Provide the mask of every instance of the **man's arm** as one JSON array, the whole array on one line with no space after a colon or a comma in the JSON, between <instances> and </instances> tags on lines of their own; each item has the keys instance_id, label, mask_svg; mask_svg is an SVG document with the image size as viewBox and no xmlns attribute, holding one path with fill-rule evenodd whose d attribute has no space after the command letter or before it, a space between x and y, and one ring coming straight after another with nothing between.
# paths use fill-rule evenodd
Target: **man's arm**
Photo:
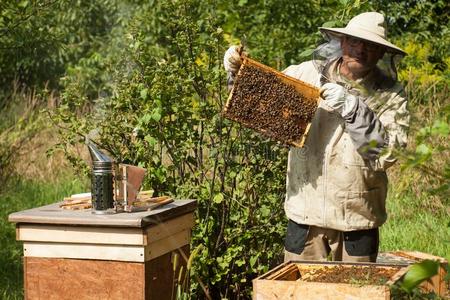
<instances>
[{"instance_id":1,"label":"man's arm","mask_svg":"<svg viewBox=\"0 0 450 300\"><path fill-rule=\"evenodd\" d=\"M376 170L385 170L391 166L396 162L395 151L406 147L408 134L410 115L407 106L407 100L401 87L400 92L393 93L381 110L378 115L378 118L384 126L388 139L388 144L379 158L372 162L372 167Z\"/></svg>"},{"instance_id":2,"label":"man's arm","mask_svg":"<svg viewBox=\"0 0 450 300\"><path fill-rule=\"evenodd\" d=\"M349 94L342 86L331 83L327 83L322 88L321 93L326 105L342 115L345 121L347 131L358 152L364 159L369 161L372 167L376 170L385 170L393 164L396 160L393 154L393 149L399 147L405 147L407 139L407 131L409 123L409 115L406 105L406 100L403 93L393 93L379 113L379 118L359 97Z\"/></svg>"},{"instance_id":3,"label":"man's arm","mask_svg":"<svg viewBox=\"0 0 450 300\"><path fill-rule=\"evenodd\" d=\"M351 111L343 116L346 126L346 130L359 154L366 160L374 160L378 159L379 155L388 144L388 136L383 125L372 110L358 97L356 98Z\"/></svg>"}]
</instances>

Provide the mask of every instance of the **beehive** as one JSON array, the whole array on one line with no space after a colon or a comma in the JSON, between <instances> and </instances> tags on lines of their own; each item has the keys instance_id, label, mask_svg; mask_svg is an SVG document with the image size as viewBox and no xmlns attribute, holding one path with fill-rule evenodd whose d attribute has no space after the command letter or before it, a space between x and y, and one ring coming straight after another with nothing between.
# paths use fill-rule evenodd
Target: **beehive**
<instances>
[{"instance_id":1,"label":"beehive","mask_svg":"<svg viewBox=\"0 0 450 300\"><path fill-rule=\"evenodd\" d=\"M223 112L225 117L238 122L246 127L253 129L267 137L278 141L286 145L302 147L310 127L311 121L317 108L319 96L319 90L311 85L288 76L249 58L245 57L242 65L237 75L236 80Z\"/></svg>"},{"instance_id":2,"label":"beehive","mask_svg":"<svg viewBox=\"0 0 450 300\"><path fill-rule=\"evenodd\" d=\"M331 299L335 300L344 299L365 299L378 300L394 299L390 287L398 282L409 269L412 264L425 260L432 260L439 261L440 265L438 273L428 280L421 283L419 287L424 293L433 293L445 298L448 294L447 285L445 281L447 261L443 258L420 252L396 251L381 254L375 263L326 262L292 261L284 263L253 280L253 300L290 299L305 299L318 300Z\"/></svg>"}]
</instances>

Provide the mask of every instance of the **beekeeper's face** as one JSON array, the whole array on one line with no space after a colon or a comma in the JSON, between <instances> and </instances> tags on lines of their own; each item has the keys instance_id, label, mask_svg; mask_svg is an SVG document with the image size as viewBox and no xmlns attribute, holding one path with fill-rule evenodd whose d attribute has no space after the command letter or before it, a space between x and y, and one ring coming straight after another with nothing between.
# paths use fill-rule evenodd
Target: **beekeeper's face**
<instances>
[{"instance_id":1,"label":"beekeeper's face","mask_svg":"<svg viewBox=\"0 0 450 300\"><path fill-rule=\"evenodd\" d=\"M360 39L349 36L345 36L341 39L341 43L343 63L346 69L358 77L362 77L375 67L379 59L383 57L385 50L385 48L379 45Z\"/></svg>"}]
</instances>

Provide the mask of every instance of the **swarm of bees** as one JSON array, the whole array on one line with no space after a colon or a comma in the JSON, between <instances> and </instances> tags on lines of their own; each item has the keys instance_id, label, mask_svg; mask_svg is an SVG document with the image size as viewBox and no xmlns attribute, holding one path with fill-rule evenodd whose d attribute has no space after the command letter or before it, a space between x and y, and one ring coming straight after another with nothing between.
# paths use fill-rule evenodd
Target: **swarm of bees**
<instances>
[{"instance_id":1,"label":"swarm of bees","mask_svg":"<svg viewBox=\"0 0 450 300\"><path fill-rule=\"evenodd\" d=\"M249 64L244 64L241 68L238 76L234 85L233 90L224 112L224 116L230 119L237 121L243 125L259 132L267 137L278 141L285 145L298 145L314 115L317 108L317 101L305 97L298 92L295 87L284 82L273 73Z\"/></svg>"}]
</instances>

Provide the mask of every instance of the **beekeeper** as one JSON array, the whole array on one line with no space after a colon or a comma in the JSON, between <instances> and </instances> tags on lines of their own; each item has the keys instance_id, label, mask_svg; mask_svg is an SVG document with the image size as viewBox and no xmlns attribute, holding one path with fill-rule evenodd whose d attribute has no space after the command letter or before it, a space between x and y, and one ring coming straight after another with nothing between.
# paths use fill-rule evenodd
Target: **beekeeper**
<instances>
[{"instance_id":1,"label":"beekeeper","mask_svg":"<svg viewBox=\"0 0 450 300\"><path fill-rule=\"evenodd\" d=\"M386 20L382 14L375 12L365 12L351 19L345 28L319 28L327 42L316 49L312 60L296 65L289 66L284 73L320 88L321 100L303 148L292 147L289 152L287 174L287 188L284 209L289 220L285 242L285 260L326 260L360 262L376 262L379 244L379 228L387 219L385 204L388 182L386 170L396 162L393 149L406 146L409 115L403 87L396 81L395 58L405 56L405 52L387 40ZM234 45L225 52L224 64L231 86L241 63L240 48Z\"/></svg>"}]
</instances>

